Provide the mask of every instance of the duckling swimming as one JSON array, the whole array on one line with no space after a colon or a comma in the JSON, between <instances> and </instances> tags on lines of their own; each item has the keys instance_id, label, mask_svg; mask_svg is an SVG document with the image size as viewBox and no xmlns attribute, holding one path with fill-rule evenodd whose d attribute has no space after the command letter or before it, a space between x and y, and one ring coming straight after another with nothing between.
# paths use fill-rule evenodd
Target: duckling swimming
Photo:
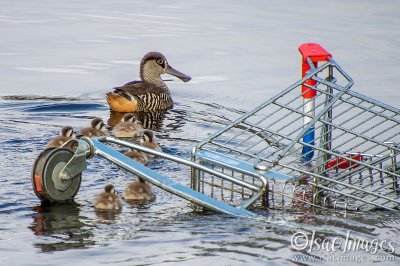
<instances>
[{"instance_id":1,"label":"duckling swimming","mask_svg":"<svg viewBox=\"0 0 400 266\"><path fill-rule=\"evenodd\" d=\"M101 118L94 118L91 122L91 127L89 127L81 129L80 134L89 137L93 138L91 137L107 136L108 134L106 126Z\"/></svg>"},{"instance_id":2,"label":"duckling swimming","mask_svg":"<svg viewBox=\"0 0 400 266\"><path fill-rule=\"evenodd\" d=\"M141 145L161 152L162 150L158 143L155 140L153 132L149 130L145 130L144 132L143 130L143 136L140 142ZM154 157L154 155L148 154L146 155L149 157Z\"/></svg>"},{"instance_id":3,"label":"duckling swimming","mask_svg":"<svg viewBox=\"0 0 400 266\"><path fill-rule=\"evenodd\" d=\"M124 153L124 155L125 155L138 162L144 165L147 165L148 163L148 158L146 154L142 152L136 150L132 150Z\"/></svg>"},{"instance_id":4,"label":"duckling swimming","mask_svg":"<svg viewBox=\"0 0 400 266\"><path fill-rule=\"evenodd\" d=\"M114 127L113 132L116 138L117 137L128 138L132 138L143 135L142 134L143 129L141 126L139 121L137 121L133 114L129 113L128 113L123 116L123 117L120 122Z\"/></svg>"},{"instance_id":5,"label":"duckling swimming","mask_svg":"<svg viewBox=\"0 0 400 266\"><path fill-rule=\"evenodd\" d=\"M64 126L60 131L60 135L50 140L47 145L46 148L57 148L62 146L63 144L72 139L76 139L76 134L73 129L73 128L69 126Z\"/></svg>"},{"instance_id":6,"label":"duckling swimming","mask_svg":"<svg viewBox=\"0 0 400 266\"><path fill-rule=\"evenodd\" d=\"M191 77L178 71L169 65L165 56L158 52L148 52L142 59L140 65L140 81L132 81L120 87L114 88L114 92L107 93L106 98L111 110L121 112L146 111L169 109L173 107L173 101L171 97L169 89L161 77L162 74L169 74L177 77L185 82L191 81Z\"/></svg>"},{"instance_id":7,"label":"duckling swimming","mask_svg":"<svg viewBox=\"0 0 400 266\"><path fill-rule=\"evenodd\" d=\"M95 209L104 210L118 210L122 208L122 204L120 199L115 190L113 185L109 184L105 186L104 191L98 195L94 201L94 205Z\"/></svg>"},{"instance_id":8,"label":"duckling swimming","mask_svg":"<svg viewBox=\"0 0 400 266\"><path fill-rule=\"evenodd\" d=\"M144 200L151 201L155 199L155 195L152 190L150 185L144 180L140 178L138 178L140 179L127 185L123 193L123 196L125 200Z\"/></svg>"}]
</instances>

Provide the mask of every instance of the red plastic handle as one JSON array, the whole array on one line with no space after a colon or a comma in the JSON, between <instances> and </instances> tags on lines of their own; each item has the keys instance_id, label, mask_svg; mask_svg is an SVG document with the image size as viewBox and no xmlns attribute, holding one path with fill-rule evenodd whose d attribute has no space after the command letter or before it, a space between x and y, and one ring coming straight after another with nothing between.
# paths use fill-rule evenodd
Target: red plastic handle
<instances>
[{"instance_id":1,"label":"red plastic handle","mask_svg":"<svg viewBox=\"0 0 400 266\"><path fill-rule=\"evenodd\" d=\"M302 76L303 78L310 69L310 67L307 61L307 57L308 58L313 62L315 67L317 67L317 63L323 61L327 61L329 57L333 56L328 52L321 46L319 44L313 43L305 43L299 46L299 51L301 54L303 58L302 63ZM302 86L302 94L304 98L314 98L316 95L316 90L311 89L305 86ZM316 84L316 82L310 79L305 82L305 83L310 85L312 86Z\"/></svg>"},{"instance_id":2,"label":"red plastic handle","mask_svg":"<svg viewBox=\"0 0 400 266\"><path fill-rule=\"evenodd\" d=\"M359 166L359 164L345 159L343 158L337 158L326 163L326 169L350 169L355 168ZM356 161L363 161L364 159L365 158L361 155L360 154L354 155L347 154L345 157L350 158Z\"/></svg>"}]
</instances>

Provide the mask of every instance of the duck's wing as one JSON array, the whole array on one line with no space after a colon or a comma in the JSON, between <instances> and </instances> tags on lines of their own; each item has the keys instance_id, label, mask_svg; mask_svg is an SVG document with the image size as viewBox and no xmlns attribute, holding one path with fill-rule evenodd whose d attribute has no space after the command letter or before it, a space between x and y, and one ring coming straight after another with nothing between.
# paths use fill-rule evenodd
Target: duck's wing
<instances>
[{"instance_id":1,"label":"duck's wing","mask_svg":"<svg viewBox=\"0 0 400 266\"><path fill-rule=\"evenodd\" d=\"M161 87L148 83L141 81L131 81L120 87L115 87L113 92L122 95L128 93L132 95L137 96L148 94L158 94L165 93L165 90Z\"/></svg>"},{"instance_id":2,"label":"duck's wing","mask_svg":"<svg viewBox=\"0 0 400 266\"><path fill-rule=\"evenodd\" d=\"M115 111L122 112L147 111L172 108L173 104L172 100L167 89L159 86L141 81L134 81L126 84L120 87L114 88L114 92L107 93L107 101L111 109Z\"/></svg>"}]
</instances>

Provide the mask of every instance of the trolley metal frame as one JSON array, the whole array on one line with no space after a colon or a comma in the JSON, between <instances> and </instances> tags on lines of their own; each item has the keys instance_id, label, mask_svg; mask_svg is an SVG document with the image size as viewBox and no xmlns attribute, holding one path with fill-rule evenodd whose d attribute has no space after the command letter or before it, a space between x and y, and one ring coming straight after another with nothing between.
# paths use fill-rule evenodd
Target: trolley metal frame
<instances>
[{"instance_id":1,"label":"trolley metal frame","mask_svg":"<svg viewBox=\"0 0 400 266\"><path fill-rule=\"evenodd\" d=\"M400 143L400 110L350 90L354 83L350 76L343 70L321 46L312 43L299 46L303 57L303 78L262 104L198 144L193 151L192 158L202 164L225 171L242 171L246 168L245 176L239 177L243 180L249 180L261 174L267 178L270 184L267 197L267 205L279 207L285 206L284 199L280 205L276 206L277 198L290 197L290 205L299 202L322 208L369 209L373 207L394 210L400 206L399 188L400 176L398 159L400 148L396 143ZM208 178L194 170L192 176L194 180L193 187L198 190L205 191L202 187L207 183L212 187L212 182L207 182ZM309 186L306 190L295 193L299 185L299 180ZM290 186L291 194L286 191Z\"/></svg>"},{"instance_id":2,"label":"trolley metal frame","mask_svg":"<svg viewBox=\"0 0 400 266\"><path fill-rule=\"evenodd\" d=\"M237 216L254 217L256 213L248 209L260 206L264 208L303 208L314 207L326 209L363 210L378 208L389 210L398 210L400 203L400 172L399 168L400 138L400 110L350 90L354 83L350 76L332 59L332 55L317 44L307 43L300 46L299 50L303 57L301 79L198 144L193 149L190 161L150 149L137 144L108 137L93 139L84 137L69 143L59 149L43 151L35 162L32 177L33 190L41 200L60 201L73 198L79 189L82 173L86 168L86 160L99 155L160 188L205 208ZM127 157L107 144L119 145L154 155L190 168L190 184L182 184Z\"/></svg>"}]
</instances>

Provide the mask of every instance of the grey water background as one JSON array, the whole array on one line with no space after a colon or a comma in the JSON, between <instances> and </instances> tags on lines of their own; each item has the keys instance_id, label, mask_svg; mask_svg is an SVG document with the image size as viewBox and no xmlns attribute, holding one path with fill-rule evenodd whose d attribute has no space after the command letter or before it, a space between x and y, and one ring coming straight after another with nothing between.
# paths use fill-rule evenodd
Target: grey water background
<instances>
[{"instance_id":1,"label":"grey water background","mask_svg":"<svg viewBox=\"0 0 400 266\"><path fill-rule=\"evenodd\" d=\"M103 1L1 1L0 16L0 154L0 265L70 265L74 263L89 265L113 264L120 265L208 265L321 264L313 261L296 262L293 256L307 254L294 249L290 242L293 234L301 230L314 231L326 237L345 239L345 233L396 242L395 261L384 263L396 265L400 259L400 214L384 212L352 213L346 216L329 213L319 214L302 210L266 212L260 219L239 219L217 214L195 214L185 201L156 188L157 200L152 203L132 206L124 203L123 211L115 217L101 217L94 212L92 202L105 184L111 182L121 191L134 177L101 159L93 160L84 174L81 187L76 197L76 205L43 207L32 191L30 177L32 163L49 138L57 134L61 126L71 125L77 128L87 126L94 115L107 120L111 117L104 96L111 88L137 78L140 59L147 51L159 51L165 54L174 67L192 76L193 80L187 84L175 81L169 83L175 103L174 109L168 112L156 133L165 152L188 159L193 145L296 81L300 75L300 56L296 48L303 42L317 42L324 46L356 82L353 90L399 108L400 6L399 1L293 1ZM187 174L166 163L157 160L154 165L169 174L176 173L176 180L187 180ZM339 252L312 251L314 256L343 255ZM365 256L370 253L355 250L345 255ZM393 255L380 250L377 255Z\"/></svg>"}]
</instances>

